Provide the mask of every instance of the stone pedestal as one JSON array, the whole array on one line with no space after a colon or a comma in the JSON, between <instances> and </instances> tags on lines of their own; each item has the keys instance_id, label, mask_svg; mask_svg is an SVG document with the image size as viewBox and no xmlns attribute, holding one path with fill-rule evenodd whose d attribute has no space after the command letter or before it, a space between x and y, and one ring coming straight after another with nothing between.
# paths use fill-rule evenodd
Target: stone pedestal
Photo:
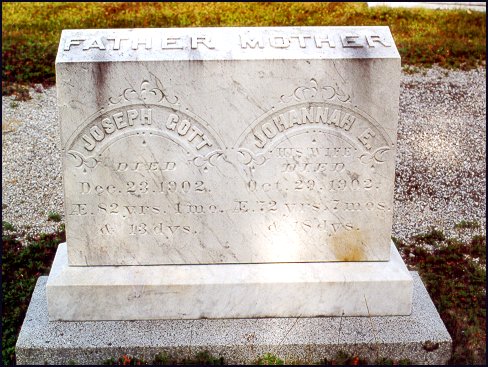
<instances>
[{"instance_id":1,"label":"stone pedestal","mask_svg":"<svg viewBox=\"0 0 488 367\"><path fill-rule=\"evenodd\" d=\"M390 262L277 263L273 264L167 265L157 266L108 266L86 267L68 266L66 246L64 242L58 249L47 284L48 307L51 320L134 320L167 319L238 318L274 317L348 316L405 315L411 314L412 279L395 246L391 244Z\"/></svg>"},{"instance_id":2,"label":"stone pedestal","mask_svg":"<svg viewBox=\"0 0 488 367\"><path fill-rule=\"evenodd\" d=\"M67 246L61 246L47 284L48 309L52 320L115 320L402 315L411 313L412 279L391 241L400 73L400 57L388 26L370 27L287 27L63 30L56 65L65 201Z\"/></svg>"}]
</instances>

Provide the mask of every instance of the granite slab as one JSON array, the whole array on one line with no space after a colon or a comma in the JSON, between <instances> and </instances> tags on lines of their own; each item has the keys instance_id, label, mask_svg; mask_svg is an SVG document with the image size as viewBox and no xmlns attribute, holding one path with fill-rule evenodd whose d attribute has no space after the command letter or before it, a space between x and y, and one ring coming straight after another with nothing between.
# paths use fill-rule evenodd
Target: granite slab
<instances>
[{"instance_id":1,"label":"granite slab","mask_svg":"<svg viewBox=\"0 0 488 367\"><path fill-rule=\"evenodd\" d=\"M49 321L46 297L47 277L40 277L33 294L16 346L17 364L99 364L104 360L128 354L151 361L157 353L165 352L179 359L193 357L196 353L207 350L216 357L222 356L227 364L250 364L266 353L272 353L289 363L296 361L303 363L311 363L333 358L341 351L373 361L383 357L396 360L409 359L412 364L443 365L450 359L452 341L417 272L409 272L413 278L413 299L412 314L405 316L339 317L315 317L236 319L162 320L116 321Z\"/></svg>"}]
</instances>

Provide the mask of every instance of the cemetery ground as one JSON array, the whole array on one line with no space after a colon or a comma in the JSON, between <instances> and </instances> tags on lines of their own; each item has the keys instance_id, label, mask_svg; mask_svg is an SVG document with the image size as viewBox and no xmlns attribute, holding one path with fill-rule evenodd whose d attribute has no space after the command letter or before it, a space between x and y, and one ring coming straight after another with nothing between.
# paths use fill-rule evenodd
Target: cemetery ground
<instances>
[{"instance_id":1,"label":"cemetery ground","mask_svg":"<svg viewBox=\"0 0 488 367\"><path fill-rule=\"evenodd\" d=\"M61 193L50 194L46 186L61 190L59 171L49 172L56 159L46 154L45 148L56 150L57 126L39 121L53 117L46 110L53 111L53 88L43 89L54 84L54 61L61 28L229 26L327 25L389 25L401 55L404 72L402 83L399 130L399 145L395 199L394 241L409 269L418 271L453 340L452 364L486 364L486 284L485 188L478 184L485 184L486 97L480 99L482 106L473 107L485 92L486 19L484 13L461 11L446 11L367 8L365 3L222 3L197 4L171 3L83 3L2 3L2 90L4 106L11 114L2 117L2 166L6 171L21 173L16 175L2 174L2 295L2 362L7 365L15 364L14 346L38 276L48 275L58 244L65 241ZM185 361L161 354L154 360L146 361L126 355L114 355L112 360L100 361L109 364L226 363L225 359L203 352ZM360 356L338 354L334 360L317 360L317 364L409 363L389 360L366 361ZM26 145L12 138L23 134L37 141L25 152L23 161L8 155ZM256 364L277 364L299 362L283 360L278 356L267 354L256 360ZM32 216L19 208L38 206ZM24 223L25 218L41 218L40 223ZM481 84L467 87L474 80L482 80ZM16 186L22 194L9 194ZM434 64L444 68L424 69ZM471 70L473 74L464 74L459 70ZM461 105L474 111L465 113ZM437 347L426 343L425 349ZM21 161L24 167L16 167Z\"/></svg>"},{"instance_id":2,"label":"cemetery ground","mask_svg":"<svg viewBox=\"0 0 488 367\"><path fill-rule=\"evenodd\" d=\"M410 269L418 271L453 340L453 353L449 364L486 364L486 340L486 257L485 236L473 235L466 241L446 237L442 231L433 229L429 232L414 236L412 241L407 243L396 239L394 241ZM15 364L14 346L23 321L34 287L39 276L48 274L58 245L66 240L63 228L54 234L43 234L29 240L29 246L24 246L18 241L16 227L5 221L1 223L3 232L2 275L2 322L3 326L2 341L2 358L5 365ZM130 356L114 356L113 360L101 361L107 364L196 364L225 364L225 359L205 353L199 353L186 360L178 360L168 355L162 354L153 361L146 361ZM319 360L316 364L408 364L408 361L377 360L369 361L357 356L338 354L334 360ZM267 354L256 360L256 364L269 364L300 363L300 361L284 361L275 355ZM456 225L456 230L469 233L478 228L480 223L462 221ZM435 345L425 345L425 348L435 348Z\"/></svg>"}]
</instances>

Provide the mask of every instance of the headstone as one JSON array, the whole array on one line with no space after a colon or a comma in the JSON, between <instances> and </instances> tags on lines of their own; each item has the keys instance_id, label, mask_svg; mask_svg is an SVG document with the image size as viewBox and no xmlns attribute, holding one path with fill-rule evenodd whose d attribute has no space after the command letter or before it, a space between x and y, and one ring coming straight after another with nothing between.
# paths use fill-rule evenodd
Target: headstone
<instances>
[{"instance_id":1,"label":"headstone","mask_svg":"<svg viewBox=\"0 0 488 367\"><path fill-rule=\"evenodd\" d=\"M48 307L51 319L72 320L318 316L410 314L413 281L391 240L396 139L399 95L400 57L388 27L280 27L276 28L221 28L74 30L63 31L56 61L59 112L63 153L67 247L60 247L47 286Z\"/></svg>"}]
</instances>

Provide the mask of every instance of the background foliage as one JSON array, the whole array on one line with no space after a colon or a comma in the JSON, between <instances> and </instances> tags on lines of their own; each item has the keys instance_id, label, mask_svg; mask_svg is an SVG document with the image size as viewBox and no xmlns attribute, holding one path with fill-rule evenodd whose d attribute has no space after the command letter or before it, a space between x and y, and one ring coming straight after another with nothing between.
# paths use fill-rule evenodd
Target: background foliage
<instances>
[{"instance_id":1,"label":"background foliage","mask_svg":"<svg viewBox=\"0 0 488 367\"><path fill-rule=\"evenodd\" d=\"M319 26L384 25L390 27L404 65L429 66L436 63L443 67L469 69L477 66L486 60L486 22L485 13L462 10L437 10L376 7L369 9L366 3L308 2L225 2L218 3L192 2L70 2L10 2L2 2L2 94L11 94L19 89L17 84L41 83L51 86L55 81L54 62L62 29L102 28L173 27L271 26Z\"/></svg>"}]
</instances>

